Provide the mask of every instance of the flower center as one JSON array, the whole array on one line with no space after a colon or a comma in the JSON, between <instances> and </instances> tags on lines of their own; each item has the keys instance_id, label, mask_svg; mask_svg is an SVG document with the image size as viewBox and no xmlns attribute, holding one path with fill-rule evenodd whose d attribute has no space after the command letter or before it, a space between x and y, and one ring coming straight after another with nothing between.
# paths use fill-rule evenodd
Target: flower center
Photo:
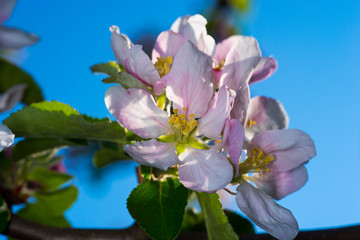
<instances>
[{"instance_id":1,"label":"flower center","mask_svg":"<svg viewBox=\"0 0 360 240\"><path fill-rule=\"evenodd\" d=\"M191 135L195 130L198 124L196 120L195 119L195 115L193 114L189 115L189 119L186 114L180 114L178 113L178 109L174 109L173 111L174 113L169 117L169 121L168 121L175 133L176 139L178 143L186 143L188 142ZM186 108L183 108L184 111L186 111Z\"/></svg>"},{"instance_id":2,"label":"flower center","mask_svg":"<svg viewBox=\"0 0 360 240\"><path fill-rule=\"evenodd\" d=\"M154 65L157 70L159 73L160 77L162 77L170 72L170 71L172 64L173 60L171 56L169 56L165 58L161 57L159 57L158 56L157 61Z\"/></svg>"},{"instance_id":3,"label":"flower center","mask_svg":"<svg viewBox=\"0 0 360 240\"><path fill-rule=\"evenodd\" d=\"M215 71L219 71L223 69L225 61L225 59L223 60L221 60L219 64L214 68Z\"/></svg>"},{"instance_id":4,"label":"flower center","mask_svg":"<svg viewBox=\"0 0 360 240\"><path fill-rule=\"evenodd\" d=\"M249 152L248 156L245 161L242 162L239 166L239 170L240 176L244 174L251 173L265 173L270 171L270 168L266 166L269 165L274 159L275 161L275 157L270 155L270 153L265 154L260 148L256 147L253 147Z\"/></svg>"}]
</instances>

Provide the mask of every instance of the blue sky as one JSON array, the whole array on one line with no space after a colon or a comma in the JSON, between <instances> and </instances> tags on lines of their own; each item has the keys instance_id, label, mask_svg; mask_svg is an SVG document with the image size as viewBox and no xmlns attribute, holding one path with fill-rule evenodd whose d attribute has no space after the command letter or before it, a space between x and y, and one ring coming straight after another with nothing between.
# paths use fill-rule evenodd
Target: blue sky
<instances>
[{"instance_id":1,"label":"blue sky","mask_svg":"<svg viewBox=\"0 0 360 240\"><path fill-rule=\"evenodd\" d=\"M277 71L270 79L252 86L252 94L272 97L281 100L290 117L290 128L300 129L311 135L315 142L318 154L308 165L309 181L301 190L281 200L280 204L290 209L298 220L301 229L325 228L360 223L360 173L360 130L359 93L360 87L359 78L360 6L360 1L346 1L346 4L334 0L324 1L264 1L256 0L252 2L251 11L243 17L241 23L244 34L257 38L265 56L274 56L280 65ZM109 26L114 24L119 26L121 30L134 40L143 32L152 32L155 36L170 27L172 22L180 15L201 13L210 1L183 0L175 5L169 1L122 1L47 1L43 0L33 1L20 0L13 14L6 24L33 32L40 36L41 42L21 52L26 57L21 66L34 77L42 88L46 100L57 100L71 105L83 113L96 117L110 116L104 104L104 96L107 86L101 83L101 76L91 74L89 67L94 64L114 59L110 44ZM67 215L75 227L120 227L130 225L132 221L125 207L126 197L136 184L134 173L134 163L128 162L110 166L101 172L89 172L83 171L90 163L89 158L83 157L70 163L69 170L78 176L76 182L80 190L80 197Z\"/></svg>"}]
</instances>

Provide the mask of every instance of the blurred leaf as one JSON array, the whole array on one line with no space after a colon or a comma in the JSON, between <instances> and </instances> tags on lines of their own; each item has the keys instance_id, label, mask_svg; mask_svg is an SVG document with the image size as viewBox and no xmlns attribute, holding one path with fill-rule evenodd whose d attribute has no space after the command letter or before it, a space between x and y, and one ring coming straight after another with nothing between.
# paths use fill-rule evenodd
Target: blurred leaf
<instances>
[{"instance_id":1,"label":"blurred leaf","mask_svg":"<svg viewBox=\"0 0 360 240\"><path fill-rule=\"evenodd\" d=\"M44 186L45 190L49 191L53 191L55 190L65 183L72 179L72 176L67 174L61 173L56 171L52 171L45 168L37 168L29 174L26 178L28 180L34 181L38 182Z\"/></svg>"},{"instance_id":2,"label":"blurred leaf","mask_svg":"<svg viewBox=\"0 0 360 240\"><path fill-rule=\"evenodd\" d=\"M106 63L102 63L91 66L91 71L94 73L102 73L111 76L116 76L121 70L122 72L120 65L115 61L110 61Z\"/></svg>"},{"instance_id":3,"label":"blurred leaf","mask_svg":"<svg viewBox=\"0 0 360 240\"><path fill-rule=\"evenodd\" d=\"M35 196L37 200L37 204L41 204L42 205L50 212L54 215L60 215L64 213L75 201L77 197L78 192L76 188L77 187L71 186L66 188L65 188L52 192L39 192L34 195Z\"/></svg>"},{"instance_id":4,"label":"blurred leaf","mask_svg":"<svg viewBox=\"0 0 360 240\"><path fill-rule=\"evenodd\" d=\"M35 155L40 154L40 155L45 151L56 149L63 147L70 146L82 145L87 144L87 141L80 142L78 141L74 141L62 139L24 139L16 144L11 151L12 157L13 160L17 161L21 159L23 159L27 157L35 157Z\"/></svg>"},{"instance_id":5,"label":"blurred leaf","mask_svg":"<svg viewBox=\"0 0 360 240\"><path fill-rule=\"evenodd\" d=\"M236 234L240 235L241 234L251 234L255 233L255 231L253 225L250 221L238 214L232 211L228 210L224 210L224 212L227 217L229 222L233 228L236 233Z\"/></svg>"},{"instance_id":6,"label":"blurred leaf","mask_svg":"<svg viewBox=\"0 0 360 240\"><path fill-rule=\"evenodd\" d=\"M152 167L148 166L140 165L141 173L142 176L144 180L145 180L149 181L151 178Z\"/></svg>"},{"instance_id":7,"label":"blurred leaf","mask_svg":"<svg viewBox=\"0 0 360 240\"><path fill-rule=\"evenodd\" d=\"M232 6L237 9L241 11L244 11L248 9L250 5L250 0L231 0L230 2L231 6Z\"/></svg>"},{"instance_id":8,"label":"blurred leaf","mask_svg":"<svg viewBox=\"0 0 360 240\"><path fill-rule=\"evenodd\" d=\"M27 85L24 96L22 100L25 104L31 104L31 103L43 101L43 97L40 89L30 75L29 75L21 69L12 63L0 57L0 92L3 93L7 90L14 86L22 83L26 83Z\"/></svg>"},{"instance_id":9,"label":"blurred leaf","mask_svg":"<svg viewBox=\"0 0 360 240\"><path fill-rule=\"evenodd\" d=\"M28 204L15 215L17 215L25 219L41 224L57 227L71 227L70 223L69 223L63 215L54 215L50 212L41 204L34 203L36 204Z\"/></svg>"},{"instance_id":10,"label":"blurred leaf","mask_svg":"<svg viewBox=\"0 0 360 240\"><path fill-rule=\"evenodd\" d=\"M227 218L224 213L221 203L220 203L218 194L216 193L209 194L207 193L196 192L197 197L199 201L204 217L207 230L208 237L210 240L235 239L239 239L237 235L234 231L229 223Z\"/></svg>"},{"instance_id":11,"label":"blurred leaf","mask_svg":"<svg viewBox=\"0 0 360 240\"><path fill-rule=\"evenodd\" d=\"M115 161L123 160L127 160L131 159L130 157L122 148L117 150L108 148L104 148L99 150L94 154L93 162L96 167L101 168Z\"/></svg>"},{"instance_id":12,"label":"blurred leaf","mask_svg":"<svg viewBox=\"0 0 360 240\"><path fill-rule=\"evenodd\" d=\"M8 126L17 137L38 138L57 138L80 139L86 139L104 141L123 142L125 137L125 130L116 122L111 121L108 119L101 119L93 118L80 114L74 109L68 105L55 101L49 102L45 101L29 106L12 114L2 122Z\"/></svg>"},{"instance_id":13,"label":"blurred leaf","mask_svg":"<svg viewBox=\"0 0 360 240\"><path fill-rule=\"evenodd\" d=\"M7 226L9 221L10 221L10 212L5 201L0 197L0 233L4 231L5 230Z\"/></svg>"},{"instance_id":14,"label":"blurred leaf","mask_svg":"<svg viewBox=\"0 0 360 240\"><path fill-rule=\"evenodd\" d=\"M138 79L134 77L126 72L121 72L116 75L102 80L103 83L116 83L121 85L125 88L127 89L130 88L138 88L143 89L148 91L149 89L147 86Z\"/></svg>"},{"instance_id":15,"label":"blurred leaf","mask_svg":"<svg viewBox=\"0 0 360 240\"><path fill-rule=\"evenodd\" d=\"M164 181L146 181L136 187L131 193L127 201L127 207L131 215L150 237L159 240L173 239L177 236L181 229L182 221L187 201L189 190L182 185L177 178L168 178Z\"/></svg>"},{"instance_id":16,"label":"blurred leaf","mask_svg":"<svg viewBox=\"0 0 360 240\"><path fill-rule=\"evenodd\" d=\"M184 218L182 225L182 231L195 232L206 232L206 228L204 218L202 212L196 214L193 208L188 208L185 213Z\"/></svg>"}]
</instances>

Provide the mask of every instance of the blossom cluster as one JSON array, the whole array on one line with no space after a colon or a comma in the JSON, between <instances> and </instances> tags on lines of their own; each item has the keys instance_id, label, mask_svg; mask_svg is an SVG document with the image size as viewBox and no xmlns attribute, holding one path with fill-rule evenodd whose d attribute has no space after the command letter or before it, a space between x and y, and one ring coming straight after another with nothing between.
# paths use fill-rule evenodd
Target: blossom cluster
<instances>
[{"instance_id":1,"label":"blossom cluster","mask_svg":"<svg viewBox=\"0 0 360 240\"><path fill-rule=\"evenodd\" d=\"M112 26L111 46L118 61L128 73L141 82L144 88L125 88L119 85L110 87L105 94L105 102L108 109L118 122L144 140L125 145L124 149L133 160L143 165L156 167L164 170L176 166L180 182L186 187L195 191L214 193L230 184L238 184L236 196L236 201L240 209L256 224L279 239L290 239L296 237L298 230L298 224L290 211L277 204L274 199L278 200L302 187L307 180L307 172L304 165L317 154L312 139L302 131L294 129L286 129L288 125L288 117L280 102L271 98L259 96L250 99L249 85L269 77L278 68L275 58L262 56L257 40L253 37L241 36L232 36L217 44L206 30L207 20L200 15L179 17L172 25L170 30L162 32L157 39L150 59L145 53L140 45L134 45L125 34L121 34L118 27Z\"/></svg>"}]
</instances>

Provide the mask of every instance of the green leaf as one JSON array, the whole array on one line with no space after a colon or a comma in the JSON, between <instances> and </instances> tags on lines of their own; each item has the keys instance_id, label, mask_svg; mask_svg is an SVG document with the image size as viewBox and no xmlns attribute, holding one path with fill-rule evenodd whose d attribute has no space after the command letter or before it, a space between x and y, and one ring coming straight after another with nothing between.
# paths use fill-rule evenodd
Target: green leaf
<instances>
[{"instance_id":1,"label":"green leaf","mask_svg":"<svg viewBox=\"0 0 360 240\"><path fill-rule=\"evenodd\" d=\"M250 221L238 214L232 211L228 210L224 210L224 212L227 217L229 222L233 228L236 233L236 234L240 235L241 234L251 234L255 233L255 231L253 225Z\"/></svg>"},{"instance_id":2,"label":"green leaf","mask_svg":"<svg viewBox=\"0 0 360 240\"><path fill-rule=\"evenodd\" d=\"M141 173L141 174L144 179L144 180L149 181L151 179L152 167L148 166L140 165Z\"/></svg>"},{"instance_id":3,"label":"green leaf","mask_svg":"<svg viewBox=\"0 0 360 240\"><path fill-rule=\"evenodd\" d=\"M10 221L10 212L5 201L0 197L0 233L4 231L5 230L7 226L9 221Z\"/></svg>"},{"instance_id":4,"label":"green leaf","mask_svg":"<svg viewBox=\"0 0 360 240\"><path fill-rule=\"evenodd\" d=\"M43 101L43 97L40 89L30 75L28 74L12 63L0 57L0 92L3 93L7 90L14 86L22 83L26 83L27 85L24 96L22 102L29 105L31 103Z\"/></svg>"},{"instance_id":5,"label":"green leaf","mask_svg":"<svg viewBox=\"0 0 360 240\"><path fill-rule=\"evenodd\" d=\"M69 223L63 215L54 215L50 212L41 204L34 203L36 204L28 204L15 215L17 215L25 219L41 224L57 227L71 227L70 223Z\"/></svg>"},{"instance_id":6,"label":"green leaf","mask_svg":"<svg viewBox=\"0 0 360 240\"><path fill-rule=\"evenodd\" d=\"M198 213L195 212L193 208L188 208L186 211L182 225L182 231L195 232L206 232L206 228L203 215L202 212Z\"/></svg>"},{"instance_id":7,"label":"green leaf","mask_svg":"<svg viewBox=\"0 0 360 240\"><path fill-rule=\"evenodd\" d=\"M227 239L231 240L235 239L239 239L237 235L234 231L229 223L227 218L224 213L222 206L219 200L219 196L215 193L210 194L206 193L196 192L197 197L199 201L204 217L208 235L209 240L218 240Z\"/></svg>"},{"instance_id":8,"label":"green leaf","mask_svg":"<svg viewBox=\"0 0 360 240\"><path fill-rule=\"evenodd\" d=\"M116 75L117 76L112 76L108 78L103 79L102 82L105 83L116 83L121 85L125 88L127 89L130 88L138 88L146 90L149 90L149 88L143 83L138 79L134 77L126 72L121 72Z\"/></svg>"},{"instance_id":9,"label":"green leaf","mask_svg":"<svg viewBox=\"0 0 360 240\"><path fill-rule=\"evenodd\" d=\"M131 215L150 237L159 240L174 239L179 233L181 229L182 221L188 196L189 190L182 185L177 178L168 178L164 181L146 181L135 188L131 193L127 201L127 207Z\"/></svg>"},{"instance_id":10,"label":"green leaf","mask_svg":"<svg viewBox=\"0 0 360 240\"><path fill-rule=\"evenodd\" d=\"M42 205L46 208L48 212L50 212L54 215L62 215L75 201L77 197L78 192L76 188L77 187L72 186L65 188L52 192L39 192L33 195L35 196L37 200L37 204L41 204Z\"/></svg>"},{"instance_id":11,"label":"green leaf","mask_svg":"<svg viewBox=\"0 0 360 240\"><path fill-rule=\"evenodd\" d=\"M62 147L71 146L84 145L88 143L85 140L84 142L74 141L62 139L26 139L17 143L13 148L11 154L12 152L12 159L16 161L26 158L32 157L36 157L36 155L41 155L45 152L49 151L50 150L57 149Z\"/></svg>"},{"instance_id":12,"label":"green leaf","mask_svg":"<svg viewBox=\"0 0 360 240\"><path fill-rule=\"evenodd\" d=\"M96 167L101 168L115 161L131 159L129 155L122 149L118 149L118 150L108 148L104 148L99 150L94 154L93 162Z\"/></svg>"},{"instance_id":13,"label":"green leaf","mask_svg":"<svg viewBox=\"0 0 360 240\"><path fill-rule=\"evenodd\" d=\"M37 168L29 174L26 179L31 181L35 181L38 182L43 185L44 189L48 191L53 191L70 180L73 176L55 171L52 171L45 168Z\"/></svg>"},{"instance_id":14,"label":"green leaf","mask_svg":"<svg viewBox=\"0 0 360 240\"><path fill-rule=\"evenodd\" d=\"M103 141L121 142L124 141L125 135L124 129L116 122L111 121L108 119L98 119L79 114L77 111L68 105L55 101L49 102L46 101L34 104L12 114L2 122L8 126L17 137L38 138L58 138L79 139L83 139Z\"/></svg>"},{"instance_id":15,"label":"green leaf","mask_svg":"<svg viewBox=\"0 0 360 240\"><path fill-rule=\"evenodd\" d=\"M111 76L116 76L121 70L122 72L120 65L115 61L110 61L106 63L102 63L91 66L91 71L94 73L102 73Z\"/></svg>"}]
</instances>

